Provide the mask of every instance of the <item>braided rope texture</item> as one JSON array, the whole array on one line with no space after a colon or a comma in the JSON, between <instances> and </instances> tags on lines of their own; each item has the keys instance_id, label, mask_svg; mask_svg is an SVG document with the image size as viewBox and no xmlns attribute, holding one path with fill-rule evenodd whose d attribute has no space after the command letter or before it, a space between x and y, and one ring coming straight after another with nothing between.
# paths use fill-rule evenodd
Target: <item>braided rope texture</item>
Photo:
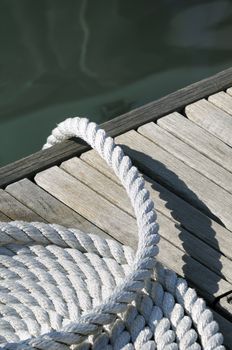
<instances>
[{"instance_id":1,"label":"braided rope texture","mask_svg":"<svg viewBox=\"0 0 232 350\"><path fill-rule=\"evenodd\" d=\"M106 240L91 234L86 234L74 229L68 229L55 224L29 223L16 221L0 224L0 348L12 350L47 349L55 350L82 349L197 349L224 349L222 336L218 331L218 326L202 299L199 299L193 289L188 288L186 281L177 277L174 273L157 264L155 258L158 252L157 244L159 240L158 227L153 203L148 192L144 187L144 181L120 147L115 145L113 139L106 136L105 132L84 118L70 118L58 125L43 148L47 148L72 136L80 137L92 146L106 161L121 181L127 192L136 215L138 227L138 246L136 254L129 248L111 240Z\"/></svg>"}]
</instances>

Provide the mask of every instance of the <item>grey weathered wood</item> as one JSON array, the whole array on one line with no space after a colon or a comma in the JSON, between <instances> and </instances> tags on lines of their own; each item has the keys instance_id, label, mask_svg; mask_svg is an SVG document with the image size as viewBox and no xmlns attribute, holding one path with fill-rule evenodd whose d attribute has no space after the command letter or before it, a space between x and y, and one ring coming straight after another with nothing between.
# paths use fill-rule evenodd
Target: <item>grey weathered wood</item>
<instances>
[{"instance_id":1,"label":"grey weathered wood","mask_svg":"<svg viewBox=\"0 0 232 350\"><path fill-rule=\"evenodd\" d=\"M90 220L96 225L102 228L113 237L123 243L128 244L135 248L137 243L137 227L135 219L133 217L117 207L88 187L73 177L57 167L53 167L38 174L35 178L36 182L47 191ZM186 257L188 263L183 262L183 251L179 249L164 239L161 239L160 246L161 251L159 259L166 265L173 268L181 275L186 275L189 280L194 282L199 290L207 299L212 301L214 297L217 297L231 289L231 285L212 271L191 257ZM65 185L66 192L62 191Z\"/></svg>"},{"instance_id":2,"label":"grey weathered wood","mask_svg":"<svg viewBox=\"0 0 232 350\"><path fill-rule=\"evenodd\" d=\"M12 220L7 216L1 212L0 213L0 221L3 222L7 222Z\"/></svg>"},{"instance_id":3,"label":"grey weathered wood","mask_svg":"<svg viewBox=\"0 0 232 350\"><path fill-rule=\"evenodd\" d=\"M218 276L206 267L191 257L186 255L179 249L161 237L159 244L159 254L157 259L163 264L174 271L181 276L185 277L210 304L213 300L213 299L217 294L221 295L221 291L226 289L229 291L232 286L222 279L221 278L219 282ZM185 262L182 260L185 259Z\"/></svg>"},{"instance_id":4,"label":"grey weathered wood","mask_svg":"<svg viewBox=\"0 0 232 350\"><path fill-rule=\"evenodd\" d=\"M86 152L85 152L79 157L83 160L88 164L95 168L99 171L105 175L110 179L111 179L118 184L121 185L121 183L117 176L115 175L113 170L107 164L99 155L95 150L91 150Z\"/></svg>"},{"instance_id":5,"label":"grey weathered wood","mask_svg":"<svg viewBox=\"0 0 232 350\"><path fill-rule=\"evenodd\" d=\"M217 184L225 189L232 194L232 174L199 152L194 149L190 146L157 125L152 122L141 126L138 130L138 132L182 161Z\"/></svg>"},{"instance_id":6,"label":"grey weathered wood","mask_svg":"<svg viewBox=\"0 0 232 350\"><path fill-rule=\"evenodd\" d=\"M224 339L224 343L223 343L226 347L226 349L231 350L232 348L232 337L231 326L231 322L224 317L216 311L212 310L214 318L214 319L218 322L220 331L223 335Z\"/></svg>"},{"instance_id":7,"label":"grey weathered wood","mask_svg":"<svg viewBox=\"0 0 232 350\"><path fill-rule=\"evenodd\" d=\"M36 183L65 204L110 235L111 237L113 235L115 239L123 241L123 243L128 244L131 237L137 237L134 219L130 216L129 216L116 206L111 204L106 200L102 198L95 192L85 185L59 168L57 167L53 167L35 175L35 179ZM113 214L118 220L113 221L113 225L109 225L109 219ZM127 231L127 235L123 234Z\"/></svg>"},{"instance_id":8,"label":"grey weathered wood","mask_svg":"<svg viewBox=\"0 0 232 350\"><path fill-rule=\"evenodd\" d=\"M180 114L175 112L157 120L157 124L181 140L188 144L199 152L203 154L218 164L231 172L232 172L232 151L231 147L227 145L216 137L211 134L188 119L184 117Z\"/></svg>"},{"instance_id":9,"label":"grey weathered wood","mask_svg":"<svg viewBox=\"0 0 232 350\"><path fill-rule=\"evenodd\" d=\"M121 185L114 182L108 178L100 172L83 161L79 157L75 157L71 159L62 163L60 167L67 172L92 189L99 194L107 199L115 205L123 210L133 216L134 214L130 201L124 189ZM102 161L106 164L104 160Z\"/></svg>"},{"instance_id":10,"label":"grey weathered wood","mask_svg":"<svg viewBox=\"0 0 232 350\"><path fill-rule=\"evenodd\" d=\"M107 122L102 125L110 135L115 136L132 129L134 129L146 123L157 119L176 110L181 111L186 105L212 94L225 89L232 85L232 67L213 76L179 90L164 97L158 100L136 109ZM3 167L0 170L0 188L25 177L33 177L37 172L59 163L83 152L88 148L79 142L68 141L54 147L52 150L50 149L44 151L40 151L30 156Z\"/></svg>"},{"instance_id":11,"label":"grey weathered wood","mask_svg":"<svg viewBox=\"0 0 232 350\"><path fill-rule=\"evenodd\" d=\"M223 91L222 91L208 97L208 100L216 106L224 111L229 114L232 115L232 96L228 94Z\"/></svg>"},{"instance_id":12,"label":"grey weathered wood","mask_svg":"<svg viewBox=\"0 0 232 350\"><path fill-rule=\"evenodd\" d=\"M227 144L232 146L232 140L231 136L232 130L232 116L225 112L208 101L203 99L196 102L185 107L185 112L188 118L201 127L217 137Z\"/></svg>"},{"instance_id":13,"label":"grey weathered wood","mask_svg":"<svg viewBox=\"0 0 232 350\"><path fill-rule=\"evenodd\" d=\"M117 142L121 143L127 154L132 157L147 174L176 193L183 198L210 216L218 217L228 229L232 230L232 219L231 215L232 209L232 195L220 187L191 168L175 157L138 133L134 131L130 131L118 137L117 138Z\"/></svg>"},{"instance_id":14,"label":"grey weathered wood","mask_svg":"<svg viewBox=\"0 0 232 350\"><path fill-rule=\"evenodd\" d=\"M37 221L43 221L43 219L37 214L26 206L24 205L12 196L5 191L1 189L0 190L0 211L8 217L13 220Z\"/></svg>"},{"instance_id":15,"label":"grey weathered wood","mask_svg":"<svg viewBox=\"0 0 232 350\"><path fill-rule=\"evenodd\" d=\"M171 242L180 249L187 252L187 254L193 257L207 266L218 274L225 277L230 282L232 282L232 276L231 272L232 268L232 261L222 255L214 249L200 240L188 231L176 225L176 223L169 219L160 212L158 210L158 221L160 225L160 235ZM112 180L108 178L95 169L88 165L78 158L73 158L61 164L61 168L65 170L70 174L89 187L113 204L116 205L133 216L134 216L134 213L124 189ZM232 242L232 236L231 238L231 244Z\"/></svg>"},{"instance_id":16,"label":"grey weathered wood","mask_svg":"<svg viewBox=\"0 0 232 350\"><path fill-rule=\"evenodd\" d=\"M221 252L226 256L232 259L231 241L232 237L231 232L213 220L212 220L203 213L194 207L147 176L143 175L146 183L146 187L150 192L155 204L157 210L191 232L210 245ZM81 154L81 159L118 184L121 185L119 180L101 157L93 150Z\"/></svg>"},{"instance_id":17,"label":"grey weathered wood","mask_svg":"<svg viewBox=\"0 0 232 350\"><path fill-rule=\"evenodd\" d=\"M95 233L103 237L107 236L104 232L68 207L58 200L49 194L41 188L27 179L23 179L10 185L6 189L6 191L16 198L19 201L32 210L45 220L50 223L54 223L66 226L67 227L74 227L84 231L85 232Z\"/></svg>"}]
</instances>

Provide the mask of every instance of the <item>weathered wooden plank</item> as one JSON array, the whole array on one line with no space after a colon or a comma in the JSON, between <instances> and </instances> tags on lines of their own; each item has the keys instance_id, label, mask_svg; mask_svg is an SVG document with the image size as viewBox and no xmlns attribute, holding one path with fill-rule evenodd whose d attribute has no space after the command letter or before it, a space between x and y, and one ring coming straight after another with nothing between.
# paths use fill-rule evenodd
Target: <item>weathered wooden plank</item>
<instances>
[{"instance_id":1,"label":"weathered wooden plank","mask_svg":"<svg viewBox=\"0 0 232 350\"><path fill-rule=\"evenodd\" d=\"M13 220L37 221L43 221L43 219L37 214L26 206L24 205L12 196L5 191L1 189L0 190L0 211L8 217Z\"/></svg>"},{"instance_id":2,"label":"weathered wooden plank","mask_svg":"<svg viewBox=\"0 0 232 350\"><path fill-rule=\"evenodd\" d=\"M185 112L188 118L201 127L217 137L227 144L232 146L232 140L231 136L232 130L232 116L225 112L208 101L203 99L189 105L185 107Z\"/></svg>"},{"instance_id":3,"label":"weathered wooden plank","mask_svg":"<svg viewBox=\"0 0 232 350\"><path fill-rule=\"evenodd\" d=\"M223 91L222 91L208 97L208 100L216 106L224 111L229 114L232 115L232 96L228 94Z\"/></svg>"},{"instance_id":4,"label":"weathered wooden plank","mask_svg":"<svg viewBox=\"0 0 232 350\"><path fill-rule=\"evenodd\" d=\"M88 187L73 177L57 167L53 167L38 174L35 179L37 183L47 191L78 212L85 216L95 224L102 228L112 236L124 244L128 244L135 248L137 243L137 229L136 222L134 218L117 207ZM232 286L228 282L191 257L186 256L187 263L183 261L183 252L165 240L161 239L160 247L161 251L160 258L164 264L175 269L181 275L186 274L187 278L195 283L198 287L202 294L210 300L230 290ZM65 194L63 189L65 186Z\"/></svg>"},{"instance_id":5,"label":"weathered wooden plank","mask_svg":"<svg viewBox=\"0 0 232 350\"><path fill-rule=\"evenodd\" d=\"M175 157L170 155L169 153L158 146L135 131L131 131L118 137L117 138L117 142L121 143L127 154L138 163L140 168L151 177L167 187L211 217L218 217L228 229L232 230L232 219L231 215L232 209L232 195L191 168Z\"/></svg>"},{"instance_id":6,"label":"weathered wooden plank","mask_svg":"<svg viewBox=\"0 0 232 350\"><path fill-rule=\"evenodd\" d=\"M144 176L146 187L150 192L155 204L157 210L194 234L217 250L221 252L232 260L231 239L231 232L213 220L212 220L203 213L194 207L147 176ZM93 150L81 154L81 159L83 160L113 181L121 186L120 182L113 172L106 164L104 160Z\"/></svg>"},{"instance_id":7,"label":"weathered wooden plank","mask_svg":"<svg viewBox=\"0 0 232 350\"><path fill-rule=\"evenodd\" d=\"M231 147L227 145L223 142L194 123L180 114L175 112L157 120L157 124L172 134L212 160L224 168L232 172L232 151Z\"/></svg>"},{"instance_id":8,"label":"weathered wooden plank","mask_svg":"<svg viewBox=\"0 0 232 350\"><path fill-rule=\"evenodd\" d=\"M71 159L62 163L60 168L64 170L96 192L107 199L112 203L126 212L133 216L134 216L134 212L129 199L124 188L107 177L77 157Z\"/></svg>"},{"instance_id":9,"label":"weathered wooden plank","mask_svg":"<svg viewBox=\"0 0 232 350\"><path fill-rule=\"evenodd\" d=\"M77 213L62 203L38 186L27 179L24 179L12 184L7 187L6 190L9 193L22 203L32 210L48 222L63 225L67 227L74 227L84 231L97 234L103 237L107 236L104 232L81 216Z\"/></svg>"},{"instance_id":10,"label":"weathered wooden plank","mask_svg":"<svg viewBox=\"0 0 232 350\"><path fill-rule=\"evenodd\" d=\"M231 285L221 278L219 282L218 276L206 267L197 261L193 258L185 254L179 249L161 237L159 244L159 251L158 260L164 265L173 270L178 274L182 276L188 280L195 289L210 303L213 301L213 297L220 293L224 289L230 290Z\"/></svg>"},{"instance_id":11,"label":"weathered wooden plank","mask_svg":"<svg viewBox=\"0 0 232 350\"><path fill-rule=\"evenodd\" d=\"M220 330L220 331L223 335L224 339L224 343L223 343L226 347L226 349L231 350L232 348L232 337L231 326L231 322L225 318L220 314L217 312L213 310L212 310L214 317L214 319L218 322Z\"/></svg>"},{"instance_id":12,"label":"weathered wooden plank","mask_svg":"<svg viewBox=\"0 0 232 350\"><path fill-rule=\"evenodd\" d=\"M112 120L107 122L102 125L110 135L115 136L125 132L131 129L134 129L146 123L157 119L167 114L177 110L180 111L187 105L202 98L227 88L232 85L232 67L213 76L179 90L164 97L120 116ZM0 187L6 186L10 183L15 182L25 177L32 177L38 172L66 160L87 150L87 147L80 143L78 139L78 142L70 141L65 142L56 146L51 150L40 151L30 156L3 167L0 170Z\"/></svg>"},{"instance_id":13,"label":"weathered wooden plank","mask_svg":"<svg viewBox=\"0 0 232 350\"><path fill-rule=\"evenodd\" d=\"M116 206L111 204L85 185L59 168L58 167L54 167L37 174L35 178L36 183L52 195L72 209L104 231L118 240L123 241L124 244L129 244L131 237L136 238L136 228L134 225L134 219L126 214ZM119 219L115 220L112 225L109 225L109 218L113 215ZM126 231L128 235L124 235Z\"/></svg>"},{"instance_id":14,"label":"weathered wooden plank","mask_svg":"<svg viewBox=\"0 0 232 350\"><path fill-rule=\"evenodd\" d=\"M118 184L121 185L121 183L117 176L114 173L114 172L100 156L95 150L89 150L91 151L84 152L80 157L83 161L95 168L99 171L105 175L110 179L111 179Z\"/></svg>"},{"instance_id":15,"label":"weathered wooden plank","mask_svg":"<svg viewBox=\"0 0 232 350\"><path fill-rule=\"evenodd\" d=\"M232 282L232 276L231 272L232 268L232 261L222 255L214 249L200 240L192 234L180 227L176 225L176 223L169 219L160 212L158 212L158 221L160 225L160 233L163 237L182 250L214 271L218 274L225 277L228 281ZM133 216L134 216L134 213L124 189L113 181L105 176L95 169L88 165L78 158L73 158L61 164L61 168L65 170L70 174L89 187L113 204L116 205ZM231 244L232 242L232 236L231 238Z\"/></svg>"},{"instance_id":16,"label":"weathered wooden plank","mask_svg":"<svg viewBox=\"0 0 232 350\"><path fill-rule=\"evenodd\" d=\"M11 221L11 219L7 216L1 212L0 213L0 221L3 222Z\"/></svg>"},{"instance_id":17,"label":"weathered wooden plank","mask_svg":"<svg viewBox=\"0 0 232 350\"><path fill-rule=\"evenodd\" d=\"M190 146L157 125L152 122L141 126L138 130L138 132L182 161L189 166L208 178L232 194L232 174L199 152L194 149Z\"/></svg>"}]
</instances>

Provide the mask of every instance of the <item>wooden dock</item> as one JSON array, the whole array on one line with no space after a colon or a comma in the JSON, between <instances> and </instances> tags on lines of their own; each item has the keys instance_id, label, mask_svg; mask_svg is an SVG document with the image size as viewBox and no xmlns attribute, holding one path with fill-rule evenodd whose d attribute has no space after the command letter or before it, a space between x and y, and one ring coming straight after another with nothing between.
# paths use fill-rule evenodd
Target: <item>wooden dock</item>
<instances>
[{"instance_id":1,"label":"wooden dock","mask_svg":"<svg viewBox=\"0 0 232 350\"><path fill-rule=\"evenodd\" d=\"M199 295L203 296L212 310L223 334L228 349L232 349L232 150L232 68L210 78L194 84L108 122L103 125L110 135L116 136L116 142L121 145L145 177L146 184L156 205L161 237L158 260L188 280L189 284L195 287ZM50 149L37 153L0 169L0 220L5 221L15 220L38 221L56 223L113 238L135 248L137 239L137 228L133 212L124 190L113 173L93 150L89 150L88 146L78 140L69 140Z\"/></svg>"}]
</instances>

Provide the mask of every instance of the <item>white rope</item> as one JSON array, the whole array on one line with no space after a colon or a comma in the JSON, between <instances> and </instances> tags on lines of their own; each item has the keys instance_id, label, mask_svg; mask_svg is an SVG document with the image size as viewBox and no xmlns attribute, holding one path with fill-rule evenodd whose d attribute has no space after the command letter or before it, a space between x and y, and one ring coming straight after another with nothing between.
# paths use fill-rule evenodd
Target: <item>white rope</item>
<instances>
[{"instance_id":1,"label":"white rope","mask_svg":"<svg viewBox=\"0 0 232 350\"><path fill-rule=\"evenodd\" d=\"M75 229L68 229L55 224L29 223L16 221L0 224L0 348L16 350L37 349L65 350L70 349L163 349L167 350L182 349L197 350L202 348L209 350L224 350L222 336L218 331L217 325L202 299L198 298L194 290L188 288L186 281L177 277L176 274L155 263L155 257L158 252L157 245L159 238L153 202L136 167L132 165L129 157L125 156L121 148L115 145L112 137L107 137L104 131L86 119L76 117L67 119L55 128L43 148L48 148L59 142L74 136L80 137L92 146L113 169L125 188L133 206L138 226L138 246L136 254L129 248L111 240L106 240L94 235L83 233Z\"/></svg>"}]
</instances>

